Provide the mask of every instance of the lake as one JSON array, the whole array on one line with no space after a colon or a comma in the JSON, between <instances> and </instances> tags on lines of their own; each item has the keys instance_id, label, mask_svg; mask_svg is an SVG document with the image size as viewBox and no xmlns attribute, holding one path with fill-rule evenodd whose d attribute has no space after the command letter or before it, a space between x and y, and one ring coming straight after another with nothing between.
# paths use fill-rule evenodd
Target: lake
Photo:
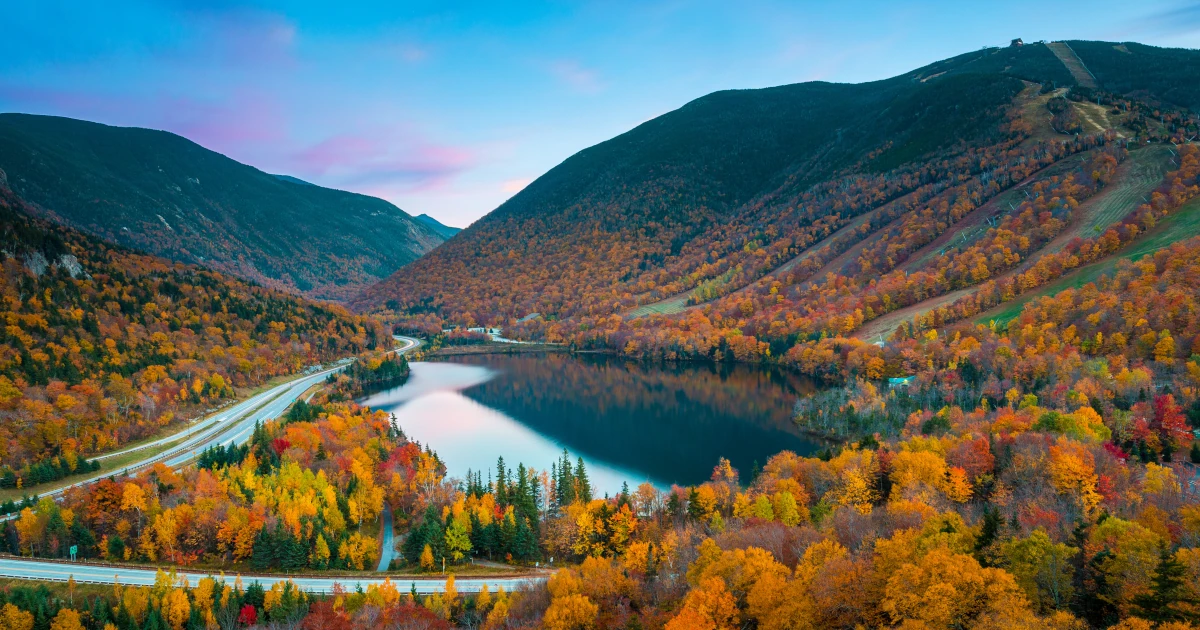
<instances>
[{"instance_id":1,"label":"lake","mask_svg":"<svg viewBox=\"0 0 1200 630\"><path fill-rule=\"evenodd\" d=\"M633 488L646 480L664 489L672 484L689 485L707 480L720 457L727 457L746 479L756 462L762 466L770 456L784 449L812 456L822 445L804 436L790 419L796 398L815 391L814 382L786 370L757 366L691 363L671 364L642 363L604 355L551 354L476 355L413 363L411 376L405 385L369 395L361 403L394 414L397 423L408 436L433 449L446 464L449 476L463 478L468 470L495 470L497 458L503 456L507 466L514 469L519 462L546 471L565 449L585 460L596 493L618 493L623 481Z\"/></svg>"}]
</instances>

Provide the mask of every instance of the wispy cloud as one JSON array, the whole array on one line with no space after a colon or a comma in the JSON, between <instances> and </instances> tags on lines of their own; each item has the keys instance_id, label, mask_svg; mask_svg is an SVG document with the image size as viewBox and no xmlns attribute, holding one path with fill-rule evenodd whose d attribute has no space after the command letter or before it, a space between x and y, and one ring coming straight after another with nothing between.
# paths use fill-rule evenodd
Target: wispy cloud
<instances>
[{"instance_id":1,"label":"wispy cloud","mask_svg":"<svg viewBox=\"0 0 1200 630\"><path fill-rule=\"evenodd\" d=\"M1132 32L1150 32L1161 35L1183 35L1190 34L1200 31L1200 3L1185 3L1170 9L1159 11L1148 15L1139 22L1134 24Z\"/></svg>"},{"instance_id":2,"label":"wispy cloud","mask_svg":"<svg viewBox=\"0 0 1200 630\"><path fill-rule=\"evenodd\" d=\"M570 60L560 60L550 64L549 68L552 75L573 89L581 93L592 94L598 93L604 90L606 86L595 71L584 67L576 61Z\"/></svg>"},{"instance_id":3,"label":"wispy cloud","mask_svg":"<svg viewBox=\"0 0 1200 630\"><path fill-rule=\"evenodd\" d=\"M300 175L354 188L372 188L383 187L390 191L403 190L409 191L424 190L440 186L475 163L475 154L468 149L434 143L417 134L389 129L381 129L368 134L345 134L331 137L296 152L289 160L291 168Z\"/></svg>"}]
</instances>

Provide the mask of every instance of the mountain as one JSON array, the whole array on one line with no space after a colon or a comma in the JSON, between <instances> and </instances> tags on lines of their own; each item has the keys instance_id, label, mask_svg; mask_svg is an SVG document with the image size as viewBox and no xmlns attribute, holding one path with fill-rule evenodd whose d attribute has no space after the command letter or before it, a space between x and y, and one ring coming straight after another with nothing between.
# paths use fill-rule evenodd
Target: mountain
<instances>
[{"instance_id":1,"label":"mountain","mask_svg":"<svg viewBox=\"0 0 1200 630\"><path fill-rule=\"evenodd\" d=\"M451 238L462 230L462 228L451 227L443 224L426 214L422 214L415 217L416 220L424 224L447 240Z\"/></svg>"},{"instance_id":2,"label":"mountain","mask_svg":"<svg viewBox=\"0 0 1200 630\"><path fill-rule=\"evenodd\" d=\"M266 288L198 266L173 262L104 241L92 235L32 216L32 208L0 183L0 314L9 324L0 334L0 453L0 489L14 487L13 469L29 485L62 477L62 461L75 468L75 454L90 455L152 434L168 423L182 421L234 395L233 387L254 387L275 376L299 372L307 366L360 353L391 342L385 330L371 319L349 315L341 305L313 302L292 294Z\"/></svg>"},{"instance_id":3,"label":"mountain","mask_svg":"<svg viewBox=\"0 0 1200 630\"><path fill-rule=\"evenodd\" d=\"M163 131L115 127L65 118L4 113L0 118L0 165L13 191L35 206L39 215L95 234L109 240L179 261L198 263L269 286L323 299L343 299L402 267L440 244L445 238L388 202L377 198L315 186L292 178L267 174L204 148L184 138Z\"/></svg>"},{"instance_id":4,"label":"mountain","mask_svg":"<svg viewBox=\"0 0 1200 630\"><path fill-rule=\"evenodd\" d=\"M1080 170L1090 165L1109 172L1102 155L1116 142L1131 149L1150 142L1183 141L1191 119L1184 108L1200 106L1193 78L1200 78L1200 52L1101 42L1053 42L984 49L953 57L890 79L862 84L806 83L754 90L732 90L710 94L566 159L453 240L351 300L353 308L384 313L415 328L433 329L447 322L509 324L533 312L542 315L517 327L527 337L624 347L632 326L649 336L664 326L687 339L697 331L679 322L629 323L645 315L679 313L697 308L731 308L704 326L743 334L751 324L780 353L795 345L802 332L786 318L827 306L831 296L797 297L790 312L775 305L748 318L719 299L780 281L770 298L783 300L834 273L869 281L891 272L907 274L923 270L948 283L936 266L962 263L939 257L967 253L1001 220L1017 221L1032 192L1058 188L1066 175L1095 195L1106 185ZM1128 176L1138 180L1121 199L1128 206L1161 182L1167 152L1130 152L1136 158L1112 175L1123 190ZM998 273L1053 244L1041 232L1022 250L993 265ZM896 306L890 302L851 319L847 331ZM1072 229L1082 218L1054 210L1047 216ZM1100 211L1096 222L1121 219L1121 207ZM965 212L992 202L988 216ZM996 197L1021 187L1023 197Z\"/></svg>"},{"instance_id":5,"label":"mountain","mask_svg":"<svg viewBox=\"0 0 1200 630\"><path fill-rule=\"evenodd\" d=\"M292 176L280 174L276 174L275 177L283 181L304 185L314 185L309 182Z\"/></svg>"}]
</instances>

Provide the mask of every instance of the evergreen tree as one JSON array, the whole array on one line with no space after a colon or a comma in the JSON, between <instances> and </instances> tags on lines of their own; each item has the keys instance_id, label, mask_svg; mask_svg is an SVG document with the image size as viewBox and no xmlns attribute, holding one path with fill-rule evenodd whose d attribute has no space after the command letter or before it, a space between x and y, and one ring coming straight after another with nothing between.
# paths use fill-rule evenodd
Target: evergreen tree
<instances>
[{"instance_id":1,"label":"evergreen tree","mask_svg":"<svg viewBox=\"0 0 1200 630\"><path fill-rule=\"evenodd\" d=\"M152 607L143 626L144 630L171 630L170 626L166 623L158 609Z\"/></svg>"},{"instance_id":2,"label":"evergreen tree","mask_svg":"<svg viewBox=\"0 0 1200 630\"><path fill-rule=\"evenodd\" d=\"M100 597L94 597L91 612L91 617L95 625L102 628L106 623L110 622L110 608L106 604L104 598Z\"/></svg>"},{"instance_id":3,"label":"evergreen tree","mask_svg":"<svg viewBox=\"0 0 1200 630\"><path fill-rule=\"evenodd\" d=\"M509 504L507 473L503 457L499 457L497 464L497 475L495 485L495 496L497 503L503 506Z\"/></svg>"},{"instance_id":4,"label":"evergreen tree","mask_svg":"<svg viewBox=\"0 0 1200 630\"><path fill-rule=\"evenodd\" d=\"M285 570L297 570L306 567L308 562L308 553L307 546L302 539L290 535L284 532L281 538L281 554L280 563Z\"/></svg>"},{"instance_id":5,"label":"evergreen tree","mask_svg":"<svg viewBox=\"0 0 1200 630\"><path fill-rule=\"evenodd\" d=\"M249 604L259 608L263 606L265 598L265 591L260 582L256 581L250 584L245 590L242 600L242 605Z\"/></svg>"},{"instance_id":6,"label":"evergreen tree","mask_svg":"<svg viewBox=\"0 0 1200 630\"><path fill-rule=\"evenodd\" d=\"M985 560L986 554L982 553L997 537L1003 524L1003 519L997 510L989 506L985 508L981 532L976 542L976 555L986 567L988 563Z\"/></svg>"},{"instance_id":7,"label":"evergreen tree","mask_svg":"<svg viewBox=\"0 0 1200 630\"><path fill-rule=\"evenodd\" d=\"M271 533L264 527L260 531L254 542L251 560L251 567L258 571L264 571L276 566L277 558L275 552L275 542Z\"/></svg>"},{"instance_id":8,"label":"evergreen tree","mask_svg":"<svg viewBox=\"0 0 1200 630\"><path fill-rule=\"evenodd\" d=\"M484 528L483 538L483 542L489 558L494 558L496 554L501 553L502 536L501 525L498 521L494 520Z\"/></svg>"},{"instance_id":9,"label":"evergreen tree","mask_svg":"<svg viewBox=\"0 0 1200 630\"><path fill-rule=\"evenodd\" d=\"M121 603L117 610L115 618L115 624L119 629L124 630L132 629L137 630L137 626L123 603Z\"/></svg>"},{"instance_id":10,"label":"evergreen tree","mask_svg":"<svg viewBox=\"0 0 1200 630\"><path fill-rule=\"evenodd\" d=\"M430 505L423 516L420 524L412 530L405 541L404 552L405 558L410 562L417 562L425 546L430 546L436 558L441 559L445 554L444 530L442 521L439 512L434 506Z\"/></svg>"},{"instance_id":11,"label":"evergreen tree","mask_svg":"<svg viewBox=\"0 0 1200 630\"><path fill-rule=\"evenodd\" d=\"M513 536L513 556L523 561L533 561L537 556L537 539L536 535L525 518L518 518Z\"/></svg>"},{"instance_id":12,"label":"evergreen tree","mask_svg":"<svg viewBox=\"0 0 1200 630\"><path fill-rule=\"evenodd\" d=\"M499 554L507 554L511 553L516 557L514 546L516 535L516 520L511 513L506 515L499 527L496 546Z\"/></svg>"},{"instance_id":13,"label":"evergreen tree","mask_svg":"<svg viewBox=\"0 0 1200 630\"><path fill-rule=\"evenodd\" d=\"M565 448L558 466L558 478L556 479L557 501L557 505L561 508L573 504L576 498L575 489L575 481L571 463L568 451Z\"/></svg>"},{"instance_id":14,"label":"evergreen tree","mask_svg":"<svg viewBox=\"0 0 1200 630\"><path fill-rule=\"evenodd\" d=\"M1152 582L1151 592L1139 595L1134 598L1133 604L1139 611L1136 616L1155 622L1184 621L1200 621L1200 614L1196 614L1191 606L1199 603L1190 593L1187 586L1188 574L1187 568L1174 557L1165 543L1160 549L1160 556ZM1181 608L1179 604L1188 605Z\"/></svg>"},{"instance_id":15,"label":"evergreen tree","mask_svg":"<svg viewBox=\"0 0 1200 630\"><path fill-rule=\"evenodd\" d=\"M676 492L671 492L669 495L666 512L673 520L677 520L681 515L683 511L679 496Z\"/></svg>"},{"instance_id":16,"label":"evergreen tree","mask_svg":"<svg viewBox=\"0 0 1200 630\"><path fill-rule=\"evenodd\" d=\"M112 560L116 560L118 561L124 559L125 544L124 543L120 536L115 534L109 537L107 545L108 557Z\"/></svg>"},{"instance_id":17,"label":"evergreen tree","mask_svg":"<svg viewBox=\"0 0 1200 630\"><path fill-rule=\"evenodd\" d=\"M70 528L70 540L79 547L78 558L88 558L92 556L96 543L95 536L87 526L83 523L82 519L75 518Z\"/></svg>"},{"instance_id":18,"label":"evergreen tree","mask_svg":"<svg viewBox=\"0 0 1200 630\"><path fill-rule=\"evenodd\" d=\"M576 470L574 474L575 478L576 490L577 499L586 503L592 501L592 491L583 460L581 456L577 460Z\"/></svg>"}]
</instances>

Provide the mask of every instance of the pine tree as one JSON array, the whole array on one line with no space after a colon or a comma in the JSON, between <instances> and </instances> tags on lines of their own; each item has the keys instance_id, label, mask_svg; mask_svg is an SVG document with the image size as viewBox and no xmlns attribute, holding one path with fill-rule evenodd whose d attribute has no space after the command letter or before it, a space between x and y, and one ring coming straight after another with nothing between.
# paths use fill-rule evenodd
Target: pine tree
<instances>
[{"instance_id":1,"label":"pine tree","mask_svg":"<svg viewBox=\"0 0 1200 630\"><path fill-rule=\"evenodd\" d=\"M586 503L591 501L593 494L582 457L578 457L577 462L576 469L574 474L577 491L577 499Z\"/></svg>"},{"instance_id":2,"label":"pine tree","mask_svg":"<svg viewBox=\"0 0 1200 630\"><path fill-rule=\"evenodd\" d=\"M1200 621L1200 614L1196 614L1190 605L1180 608L1179 604L1192 605L1199 603L1190 593L1187 587L1188 573L1187 568L1173 556L1168 546L1164 544L1160 549L1159 561L1152 581L1151 592L1136 596L1133 601L1134 606L1140 610L1137 616L1156 622L1183 621Z\"/></svg>"},{"instance_id":3,"label":"pine tree","mask_svg":"<svg viewBox=\"0 0 1200 630\"><path fill-rule=\"evenodd\" d=\"M251 559L251 566L258 571L263 571L275 566L276 561L275 552L275 542L270 534L265 527L259 532L254 544Z\"/></svg>"},{"instance_id":4,"label":"pine tree","mask_svg":"<svg viewBox=\"0 0 1200 630\"><path fill-rule=\"evenodd\" d=\"M93 601L92 609L90 614L93 621L98 627L102 627L109 622L111 609L106 604L104 598L100 597L96 597Z\"/></svg>"},{"instance_id":5,"label":"pine tree","mask_svg":"<svg viewBox=\"0 0 1200 630\"><path fill-rule=\"evenodd\" d=\"M307 546L302 539L285 534L284 551L281 563L286 570L297 570L306 567L308 563L308 559Z\"/></svg>"},{"instance_id":6,"label":"pine tree","mask_svg":"<svg viewBox=\"0 0 1200 630\"><path fill-rule=\"evenodd\" d=\"M537 542L536 535L529 525L528 521L523 518L518 518L513 538L513 548L512 552L514 556L524 561L530 561L537 557Z\"/></svg>"},{"instance_id":7,"label":"pine tree","mask_svg":"<svg viewBox=\"0 0 1200 630\"><path fill-rule=\"evenodd\" d=\"M503 457L499 457L497 464L497 475L495 485L495 496L497 503L503 506L509 504L507 472Z\"/></svg>"}]
</instances>

